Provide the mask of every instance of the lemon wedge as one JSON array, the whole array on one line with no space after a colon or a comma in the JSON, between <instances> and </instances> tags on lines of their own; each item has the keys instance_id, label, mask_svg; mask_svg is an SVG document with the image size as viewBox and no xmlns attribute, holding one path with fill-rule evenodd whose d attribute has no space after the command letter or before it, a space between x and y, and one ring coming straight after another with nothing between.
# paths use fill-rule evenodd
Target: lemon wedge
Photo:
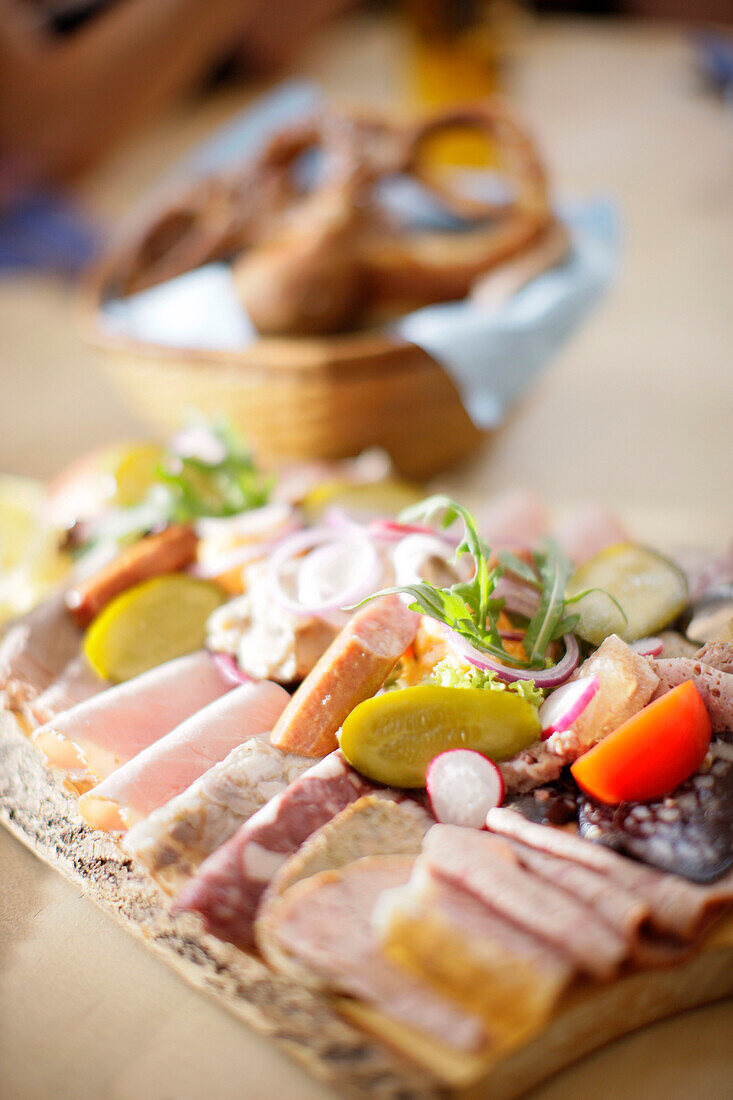
<instances>
[{"instance_id":1,"label":"lemon wedge","mask_svg":"<svg viewBox=\"0 0 733 1100\"><path fill-rule=\"evenodd\" d=\"M218 586L180 573L155 578L135 586L114 599L89 626L84 639L84 651L91 665L102 678L117 682L128 680L152 668L201 648L204 642L207 618L227 598Z\"/></svg>"},{"instance_id":2,"label":"lemon wedge","mask_svg":"<svg viewBox=\"0 0 733 1100\"><path fill-rule=\"evenodd\" d=\"M135 505L141 501L155 480L155 474L165 455L164 447L154 444L132 444L125 448L113 471L116 487L114 503L123 507Z\"/></svg>"}]
</instances>

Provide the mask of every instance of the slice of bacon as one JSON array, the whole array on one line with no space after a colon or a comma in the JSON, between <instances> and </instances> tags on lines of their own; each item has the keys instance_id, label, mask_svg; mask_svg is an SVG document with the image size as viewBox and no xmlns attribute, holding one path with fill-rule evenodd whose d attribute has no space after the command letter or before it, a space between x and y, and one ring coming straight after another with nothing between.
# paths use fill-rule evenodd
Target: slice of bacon
<instances>
[{"instance_id":1,"label":"slice of bacon","mask_svg":"<svg viewBox=\"0 0 733 1100\"><path fill-rule=\"evenodd\" d=\"M78 626L83 629L118 595L137 584L152 578L181 570L194 561L198 540L192 527L185 525L175 525L155 534L149 535L123 550L116 558L91 577L71 588L66 595L66 605Z\"/></svg>"}]
</instances>

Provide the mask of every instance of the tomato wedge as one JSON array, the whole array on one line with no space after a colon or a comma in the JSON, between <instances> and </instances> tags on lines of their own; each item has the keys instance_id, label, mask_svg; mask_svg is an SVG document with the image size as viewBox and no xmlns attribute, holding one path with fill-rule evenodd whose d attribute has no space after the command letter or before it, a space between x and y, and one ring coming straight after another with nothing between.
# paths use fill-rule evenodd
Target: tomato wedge
<instances>
[{"instance_id":1,"label":"tomato wedge","mask_svg":"<svg viewBox=\"0 0 733 1100\"><path fill-rule=\"evenodd\" d=\"M699 768L708 750L712 732L711 723L701 695L692 680L681 684L644 708L582 756L572 765L571 771L578 785L592 797L607 804L648 801L668 794Z\"/></svg>"}]
</instances>

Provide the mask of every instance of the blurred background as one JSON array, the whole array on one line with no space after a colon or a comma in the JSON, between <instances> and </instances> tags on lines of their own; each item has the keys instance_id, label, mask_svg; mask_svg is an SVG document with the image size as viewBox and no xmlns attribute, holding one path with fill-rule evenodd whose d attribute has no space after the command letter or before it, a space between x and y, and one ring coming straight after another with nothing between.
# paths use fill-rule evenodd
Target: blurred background
<instances>
[{"instance_id":1,"label":"blurred background","mask_svg":"<svg viewBox=\"0 0 733 1100\"><path fill-rule=\"evenodd\" d=\"M620 274L611 293L471 463L456 475L470 489L530 483L553 502L598 494L645 530L672 532L701 521L715 539L727 535L732 515L720 492L720 475L733 473L729 423L731 405L729 267L733 246L733 157L731 95L733 5L727 0L604 0L586 3L437 0L357 3L336 0L0 0L0 320L3 398L0 470L44 477L84 449L115 437L138 438L150 430L124 405L79 334L77 280L89 262L103 254L118 227L180 159L283 77L314 80L333 102L393 108L404 114L499 92L531 129L548 167L554 195L564 198L610 197L622 227ZM473 149L458 137L440 153L448 161L472 164Z\"/></svg>"}]
</instances>

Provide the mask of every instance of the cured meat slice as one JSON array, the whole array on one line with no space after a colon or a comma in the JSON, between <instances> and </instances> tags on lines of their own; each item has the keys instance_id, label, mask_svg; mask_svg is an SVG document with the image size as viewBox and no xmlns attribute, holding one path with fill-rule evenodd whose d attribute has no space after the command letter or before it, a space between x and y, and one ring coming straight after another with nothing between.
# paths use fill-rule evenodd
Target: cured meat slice
<instances>
[{"instance_id":1,"label":"cured meat slice","mask_svg":"<svg viewBox=\"0 0 733 1100\"><path fill-rule=\"evenodd\" d=\"M563 989L576 973L568 957L493 912L470 894L435 875L420 856L407 886L384 893L376 905L374 922L387 956L427 982L435 991L482 1017L492 1039L505 1050L525 1040L544 1024Z\"/></svg>"},{"instance_id":2,"label":"cured meat slice","mask_svg":"<svg viewBox=\"0 0 733 1100\"><path fill-rule=\"evenodd\" d=\"M92 827L113 831L122 831L185 790L210 767L222 760L237 746L251 737L270 731L290 697L282 687L268 681L241 685L198 711L114 772L81 799L79 805L81 814Z\"/></svg>"},{"instance_id":3,"label":"cured meat slice","mask_svg":"<svg viewBox=\"0 0 733 1100\"><path fill-rule=\"evenodd\" d=\"M394 1018L431 1035L437 1041L465 1051L477 1051L486 1041L485 1029L479 1019L434 992L430 987L387 959L380 948L371 922L375 905L384 892L404 885L410 877L413 862L411 856L383 856L361 859L338 870L323 872L293 885L270 909L266 925L260 928L261 947L270 964L310 986L357 997Z\"/></svg>"},{"instance_id":4,"label":"cured meat slice","mask_svg":"<svg viewBox=\"0 0 733 1100\"><path fill-rule=\"evenodd\" d=\"M313 764L313 759L284 753L270 744L269 733L252 738L234 749L224 760L210 768L189 787L129 830L121 841L125 851L145 864L163 888L172 893L177 893L205 859L230 838L245 821Z\"/></svg>"},{"instance_id":5,"label":"cured meat slice","mask_svg":"<svg viewBox=\"0 0 733 1100\"><path fill-rule=\"evenodd\" d=\"M653 698L657 698L687 680L692 680L700 692L709 714L714 732L721 732L733 729L733 673L725 672L705 664L695 658L662 658L653 662L654 669L659 678L659 685Z\"/></svg>"},{"instance_id":6,"label":"cured meat slice","mask_svg":"<svg viewBox=\"0 0 733 1100\"><path fill-rule=\"evenodd\" d=\"M367 795L355 801L310 837L283 865L274 877L262 905L261 914L270 902L298 881L326 870L333 870L368 856L400 854L419 854L425 834L435 822L431 814L417 803L411 800L396 802L374 795Z\"/></svg>"},{"instance_id":7,"label":"cured meat slice","mask_svg":"<svg viewBox=\"0 0 733 1100\"><path fill-rule=\"evenodd\" d=\"M34 734L34 741L54 765L67 772L70 780L85 789L104 778L201 708L231 690L232 685L208 653L201 651L167 663L85 700L40 727Z\"/></svg>"},{"instance_id":8,"label":"cured meat slice","mask_svg":"<svg viewBox=\"0 0 733 1100\"><path fill-rule=\"evenodd\" d=\"M725 673L733 674L733 644L721 641L712 641L706 643L694 656L696 661Z\"/></svg>"},{"instance_id":9,"label":"cured meat slice","mask_svg":"<svg viewBox=\"0 0 733 1100\"><path fill-rule=\"evenodd\" d=\"M650 921L654 929L661 934L691 940L713 919L733 903L733 875L729 874L715 885L704 887L687 881L677 875L664 873L636 862L606 847L563 830L531 823L511 809L493 809L487 816L487 826L494 833L515 839L531 847L580 863L602 874L648 903Z\"/></svg>"},{"instance_id":10,"label":"cured meat slice","mask_svg":"<svg viewBox=\"0 0 733 1100\"><path fill-rule=\"evenodd\" d=\"M92 669L83 655L79 655L66 666L55 681L31 703L27 707L35 723L44 723L63 712L108 688L110 684L104 680Z\"/></svg>"},{"instance_id":11,"label":"cured meat slice","mask_svg":"<svg viewBox=\"0 0 733 1100\"><path fill-rule=\"evenodd\" d=\"M581 802L579 820L581 834L661 869L700 883L714 882L733 867L733 745L714 740L705 767L666 798L643 804L623 804L617 807L605 806L586 798Z\"/></svg>"},{"instance_id":12,"label":"cured meat slice","mask_svg":"<svg viewBox=\"0 0 733 1100\"><path fill-rule=\"evenodd\" d=\"M433 873L474 895L493 912L565 954L577 969L597 979L606 980L615 975L627 953L627 946L623 938L584 904L551 883L541 881L521 865L511 845L497 836L447 825L436 825L427 835L423 849L426 864Z\"/></svg>"},{"instance_id":13,"label":"cured meat slice","mask_svg":"<svg viewBox=\"0 0 733 1100\"><path fill-rule=\"evenodd\" d=\"M296 692L272 733L273 744L282 749L307 755L321 755L335 749L337 744L336 734L344 720L355 706L376 693L414 638L419 624L419 616L407 609L398 596L392 595L375 600L356 613L334 640Z\"/></svg>"},{"instance_id":14,"label":"cured meat slice","mask_svg":"<svg viewBox=\"0 0 733 1100\"><path fill-rule=\"evenodd\" d=\"M207 927L221 938L243 947L253 946L253 925L262 896L277 871L308 837L358 798L375 790L375 786L354 771L337 750L309 769L241 826L231 839L203 863L197 875L184 888L176 902L176 909L195 911L202 916Z\"/></svg>"},{"instance_id":15,"label":"cured meat slice","mask_svg":"<svg viewBox=\"0 0 733 1100\"><path fill-rule=\"evenodd\" d=\"M82 636L66 610L63 592L52 597L9 625L0 643L0 703L12 709L20 709L46 691L73 660L79 656Z\"/></svg>"}]
</instances>

